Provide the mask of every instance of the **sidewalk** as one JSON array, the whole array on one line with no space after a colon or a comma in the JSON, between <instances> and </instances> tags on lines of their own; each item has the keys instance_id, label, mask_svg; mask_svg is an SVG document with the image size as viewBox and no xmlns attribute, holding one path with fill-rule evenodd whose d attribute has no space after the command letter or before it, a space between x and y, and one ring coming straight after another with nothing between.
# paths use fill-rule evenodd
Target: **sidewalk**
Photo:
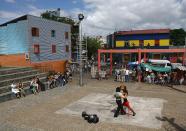
<instances>
[{"instance_id":1,"label":"sidewalk","mask_svg":"<svg viewBox=\"0 0 186 131\"><path fill-rule=\"evenodd\" d=\"M0 104L0 131L40 131L126 131L140 131L163 130L182 130L186 129L186 92L186 87L182 86L174 87L174 89L168 87L139 83L126 83L127 87L129 91L129 96L134 98L153 99L160 99L165 101L162 108L161 116L156 116L151 119L158 121L162 124L160 128L152 128L144 127L141 125L133 123L132 125L128 123L111 123L107 121L101 121L96 124L89 124L79 116L66 113L55 113L61 110L91 94L91 93L96 94L107 94L111 96L115 92L115 87L121 84L111 79L109 80L103 80L99 81L94 79L89 79L87 78L84 80L86 84L82 87L77 86L78 79L74 78L72 82L71 82L63 88L55 88L51 90L48 90L37 95L30 95L23 98L10 101L6 102ZM136 111L141 107L135 106ZM90 105L90 109L92 108ZM122 117L120 116L118 119ZM146 106L143 107L146 108Z\"/></svg>"}]
</instances>

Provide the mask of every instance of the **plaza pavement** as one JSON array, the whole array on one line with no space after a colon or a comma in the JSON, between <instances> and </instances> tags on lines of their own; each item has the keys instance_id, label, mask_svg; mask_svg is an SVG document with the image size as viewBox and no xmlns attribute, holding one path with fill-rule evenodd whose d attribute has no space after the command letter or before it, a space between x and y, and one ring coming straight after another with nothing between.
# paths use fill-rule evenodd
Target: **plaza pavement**
<instances>
[{"instance_id":1,"label":"plaza pavement","mask_svg":"<svg viewBox=\"0 0 186 131\"><path fill-rule=\"evenodd\" d=\"M131 101L132 105L136 111L137 115L133 117L128 115L120 116L112 119L112 112L109 110L115 107L114 102L111 96L112 96L115 90L115 87L121 84L118 82L114 82L113 79L99 81L94 79L90 79L87 75L84 80L84 87L78 87L78 77L73 78L73 81L68 84L63 88L56 88L42 92L37 95L30 95L23 98L5 102L0 104L0 131L154 131L152 130L161 131L177 131L186 130L186 86L174 86L173 88L156 85L152 85L148 84L133 82L125 83L129 91L129 98ZM90 112L92 111L97 113L100 118L100 122L96 124L90 124L81 117L80 112L85 109ZM103 110L105 110L109 105L109 109L104 113L97 109L101 108L100 105L103 105ZM100 96L108 96L104 106L104 102ZM113 103L110 105L108 104L110 99ZM95 95L98 101L94 100ZM143 103L141 107L139 102ZM94 105L98 103L99 107ZM84 103L83 105L80 103Z\"/></svg>"}]
</instances>

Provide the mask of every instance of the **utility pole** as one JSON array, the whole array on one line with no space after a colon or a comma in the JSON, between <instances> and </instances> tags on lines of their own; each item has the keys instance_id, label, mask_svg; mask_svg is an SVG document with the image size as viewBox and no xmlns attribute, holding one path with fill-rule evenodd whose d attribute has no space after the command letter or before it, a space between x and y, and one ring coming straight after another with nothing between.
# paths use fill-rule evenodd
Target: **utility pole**
<instances>
[{"instance_id":1,"label":"utility pole","mask_svg":"<svg viewBox=\"0 0 186 131\"><path fill-rule=\"evenodd\" d=\"M78 14L79 22L79 55L80 61L79 59L80 72L80 76L79 85L82 86L83 86L83 66L82 51L82 26L81 22L84 18L83 14Z\"/></svg>"}]
</instances>

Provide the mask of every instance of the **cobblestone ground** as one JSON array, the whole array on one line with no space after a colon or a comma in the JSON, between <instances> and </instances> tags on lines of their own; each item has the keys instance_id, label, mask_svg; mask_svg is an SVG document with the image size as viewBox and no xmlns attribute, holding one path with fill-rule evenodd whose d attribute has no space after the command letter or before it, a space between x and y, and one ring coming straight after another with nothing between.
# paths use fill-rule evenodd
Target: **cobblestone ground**
<instances>
[{"instance_id":1,"label":"cobblestone ground","mask_svg":"<svg viewBox=\"0 0 186 131\"><path fill-rule=\"evenodd\" d=\"M74 78L69 84L62 88L55 88L51 90L48 90L37 95L30 95L23 98L5 102L0 104L0 131L126 131L147 131L156 130L158 129L143 128L143 127L127 125L115 124L101 122L96 124L90 124L85 121L80 117L73 116L61 114L56 114L55 112L71 103L80 99L90 93L100 93L113 94L116 86L121 84L118 82L114 82L113 79L99 81L94 79L90 79L87 75L85 81L84 87L77 86L78 81L78 77ZM130 96L143 97L160 98L168 101L164 105L161 118L155 118L163 122L162 128L157 130L168 131L177 131L186 130L186 86L174 86L173 88L156 85L147 84L134 82L126 83L130 94Z\"/></svg>"}]
</instances>

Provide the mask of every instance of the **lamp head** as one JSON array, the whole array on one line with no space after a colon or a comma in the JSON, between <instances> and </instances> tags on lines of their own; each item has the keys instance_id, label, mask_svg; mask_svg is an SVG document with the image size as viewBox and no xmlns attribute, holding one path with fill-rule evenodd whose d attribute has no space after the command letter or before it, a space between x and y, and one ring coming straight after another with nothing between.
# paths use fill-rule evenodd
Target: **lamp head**
<instances>
[{"instance_id":1,"label":"lamp head","mask_svg":"<svg viewBox=\"0 0 186 131\"><path fill-rule=\"evenodd\" d=\"M81 22L84 18L84 15L82 14L78 14L78 17Z\"/></svg>"}]
</instances>

